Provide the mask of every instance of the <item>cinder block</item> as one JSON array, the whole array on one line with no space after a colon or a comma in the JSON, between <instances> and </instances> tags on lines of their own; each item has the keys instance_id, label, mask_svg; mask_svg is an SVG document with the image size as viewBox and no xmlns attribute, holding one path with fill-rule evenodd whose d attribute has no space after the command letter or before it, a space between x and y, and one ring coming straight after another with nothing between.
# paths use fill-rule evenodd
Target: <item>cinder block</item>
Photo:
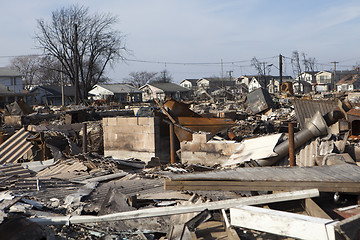
<instances>
[{"instance_id":1,"label":"cinder block","mask_svg":"<svg viewBox=\"0 0 360 240\"><path fill-rule=\"evenodd\" d=\"M200 143L187 142L186 144L181 144L181 149L182 153L184 151L197 152L201 151L200 144Z\"/></svg>"},{"instance_id":2,"label":"cinder block","mask_svg":"<svg viewBox=\"0 0 360 240\"><path fill-rule=\"evenodd\" d=\"M142 132L148 134L155 134L155 129L153 125L145 125L140 128L142 128Z\"/></svg>"},{"instance_id":3,"label":"cinder block","mask_svg":"<svg viewBox=\"0 0 360 240\"><path fill-rule=\"evenodd\" d=\"M115 118L107 118L107 125L110 126L116 126L117 124L117 118L113 117Z\"/></svg>"},{"instance_id":4,"label":"cinder block","mask_svg":"<svg viewBox=\"0 0 360 240\"><path fill-rule=\"evenodd\" d=\"M221 145L222 144L216 144L208 142L206 143L200 143L200 151L211 153L221 153L222 150Z\"/></svg>"},{"instance_id":5,"label":"cinder block","mask_svg":"<svg viewBox=\"0 0 360 240\"><path fill-rule=\"evenodd\" d=\"M211 139L212 135L211 133L205 132L201 132L199 133L193 133L193 136L192 134L193 140L191 141L201 143L205 143Z\"/></svg>"},{"instance_id":6,"label":"cinder block","mask_svg":"<svg viewBox=\"0 0 360 240\"><path fill-rule=\"evenodd\" d=\"M154 117L138 117L137 120L137 124L140 125L154 125Z\"/></svg>"}]
</instances>

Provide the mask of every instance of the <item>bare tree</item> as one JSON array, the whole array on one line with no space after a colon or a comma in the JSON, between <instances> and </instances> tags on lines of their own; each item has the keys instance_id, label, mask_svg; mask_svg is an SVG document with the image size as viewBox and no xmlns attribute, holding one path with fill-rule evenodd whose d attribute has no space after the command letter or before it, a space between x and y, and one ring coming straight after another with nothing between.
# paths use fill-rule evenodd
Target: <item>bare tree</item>
<instances>
[{"instance_id":1,"label":"bare tree","mask_svg":"<svg viewBox=\"0 0 360 240\"><path fill-rule=\"evenodd\" d=\"M310 71L312 72L316 70L316 59L314 58L310 58L312 57L307 58L305 53L302 53L303 60L302 60L304 65L305 71Z\"/></svg>"},{"instance_id":2,"label":"bare tree","mask_svg":"<svg viewBox=\"0 0 360 240\"><path fill-rule=\"evenodd\" d=\"M150 82L152 82L156 80L157 72L138 71L137 72L133 72L129 73L129 75L130 77L124 79L124 81L129 83L136 87L145 85L146 84Z\"/></svg>"},{"instance_id":3,"label":"bare tree","mask_svg":"<svg viewBox=\"0 0 360 240\"><path fill-rule=\"evenodd\" d=\"M300 55L298 51L296 50L297 51L293 51L291 61L292 66L294 75L297 76L299 76L300 75L302 71L301 66Z\"/></svg>"},{"instance_id":4,"label":"bare tree","mask_svg":"<svg viewBox=\"0 0 360 240\"><path fill-rule=\"evenodd\" d=\"M158 76L155 81L156 82L168 83L172 82L172 77L170 73L165 69L159 73L158 72Z\"/></svg>"},{"instance_id":5,"label":"bare tree","mask_svg":"<svg viewBox=\"0 0 360 240\"><path fill-rule=\"evenodd\" d=\"M269 74L271 69L271 65L267 65L265 62L261 62L255 57L253 57L251 61L251 66L253 66L256 70L260 79L259 79L262 86L267 87L268 78L266 75L266 71L268 75Z\"/></svg>"},{"instance_id":6,"label":"bare tree","mask_svg":"<svg viewBox=\"0 0 360 240\"><path fill-rule=\"evenodd\" d=\"M29 88L29 86L30 86L37 83L38 77L40 70L40 65L41 57L40 57L36 55L27 55L25 56L21 56L13 58L10 63L10 67L17 70L24 76L24 80L23 85L24 83L25 88Z\"/></svg>"},{"instance_id":7,"label":"bare tree","mask_svg":"<svg viewBox=\"0 0 360 240\"><path fill-rule=\"evenodd\" d=\"M38 31L35 37L39 43L39 47L48 55L58 60L62 66L63 73L68 76L74 86L76 80L79 79L79 86L82 90L82 94L79 92L80 97L87 98L88 92L93 86L101 81L105 72L105 67L120 59L124 60L123 54L127 53L124 43L124 36L118 31L112 29L112 26L117 22L117 18L108 14L90 14L88 8L75 6L72 6L52 12L52 21L46 22L42 19L38 20Z\"/></svg>"}]
</instances>

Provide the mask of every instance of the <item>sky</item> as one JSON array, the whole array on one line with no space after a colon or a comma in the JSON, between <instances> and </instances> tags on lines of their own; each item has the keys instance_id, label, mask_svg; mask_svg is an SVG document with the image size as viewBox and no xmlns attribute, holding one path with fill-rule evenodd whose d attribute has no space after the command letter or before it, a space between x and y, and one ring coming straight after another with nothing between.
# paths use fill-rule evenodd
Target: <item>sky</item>
<instances>
[{"instance_id":1,"label":"sky","mask_svg":"<svg viewBox=\"0 0 360 240\"><path fill-rule=\"evenodd\" d=\"M278 0L133 0L83 0L38 0L28 1L13 0L2 3L0 18L1 37L0 42L0 67L7 66L12 57L31 54L41 54L34 39L38 19L49 21L53 11L72 5L88 7L90 13L110 13L118 18L118 23L112 27L125 35L126 46L130 52L124 56L129 60L116 63L106 69L106 75L114 82L122 82L132 72L140 71L159 72L166 69L171 75L174 82L179 83L185 79L219 76L228 76L237 77L243 75L256 74L255 68L251 66L251 59L254 57L268 65L272 64L270 75L279 75L279 53L284 56L284 75L293 75L290 59L293 51L305 53L307 57L316 58L317 70L331 70L335 67L332 62L337 61L337 69L349 69L360 64L360 0L304 0L300 1Z\"/></svg>"}]
</instances>

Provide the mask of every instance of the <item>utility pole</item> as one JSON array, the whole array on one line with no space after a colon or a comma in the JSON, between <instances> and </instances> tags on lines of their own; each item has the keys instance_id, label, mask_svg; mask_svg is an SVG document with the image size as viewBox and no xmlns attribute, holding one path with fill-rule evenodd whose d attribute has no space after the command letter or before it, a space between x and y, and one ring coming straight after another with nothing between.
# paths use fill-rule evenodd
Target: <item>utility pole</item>
<instances>
[{"instance_id":1,"label":"utility pole","mask_svg":"<svg viewBox=\"0 0 360 240\"><path fill-rule=\"evenodd\" d=\"M282 56L280 53L279 58L279 79L280 77L279 82L279 88L281 88L282 82L282 76L283 78L282 73L282 64L283 66L282 60Z\"/></svg>"},{"instance_id":2,"label":"utility pole","mask_svg":"<svg viewBox=\"0 0 360 240\"><path fill-rule=\"evenodd\" d=\"M333 76L334 74L333 81L333 87L336 92L336 64L340 62L334 61L332 62L330 62L334 64L334 72Z\"/></svg>"},{"instance_id":3,"label":"utility pole","mask_svg":"<svg viewBox=\"0 0 360 240\"><path fill-rule=\"evenodd\" d=\"M224 78L223 65L223 59L221 59L221 77L222 87L224 87L224 83L223 82Z\"/></svg>"},{"instance_id":4,"label":"utility pole","mask_svg":"<svg viewBox=\"0 0 360 240\"><path fill-rule=\"evenodd\" d=\"M264 85L265 89L267 89L267 85L266 72L266 62L262 62L263 66L264 76L264 81L265 87Z\"/></svg>"},{"instance_id":5,"label":"utility pole","mask_svg":"<svg viewBox=\"0 0 360 240\"><path fill-rule=\"evenodd\" d=\"M74 45L75 50L74 51L74 64L75 69L74 73L75 89L75 105L78 105L79 103L79 70L78 53L78 35L77 24L74 24Z\"/></svg>"},{"instance_id":6,"label":"utility pole","mask_svg":"<svg viewBox=\"0 0 360 240\"><path fill-rule=\"evenodd\" d=\"M232 72L234 71L231 70L227 72L229 72L229 79L231 82L232 78Z\"/></svg>"}]
</instances>

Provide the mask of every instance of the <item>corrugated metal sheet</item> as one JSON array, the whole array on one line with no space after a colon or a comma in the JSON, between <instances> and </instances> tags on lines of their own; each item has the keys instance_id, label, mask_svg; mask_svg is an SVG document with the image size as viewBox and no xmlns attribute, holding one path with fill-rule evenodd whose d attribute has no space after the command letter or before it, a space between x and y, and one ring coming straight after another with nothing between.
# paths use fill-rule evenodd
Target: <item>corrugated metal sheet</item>
<instances>
[{"instance_id":1,"label":"corrugated metal sheet","mask_svg":"<svg viewBox=\"0 0 360 240\"><path fill-rule=\"evenodd\" d=\"M47 179L54 178L72 180L70 179L78 178L85 175L90 176L88 172L86 171L87 167L81 162L77 160L72 159L68 159L47 168L41 171L37 174L37 177L41 179Z\"/></svg>"},{"instance_id":2,"label":"corrugated metal sheet","mask_svg":"<svg viewBox=\"0 0 360 240\"><path fill-rule=\"evenodd\" d=\"M165 192L163 184L164 184L163 179L135 179L133 180L128 180L124 181L120 180L101 184L86 198L85 203L86 201L86 206L84 206L84 211L88 211L91 212L95 209L100 208L103 203L106 196L110 188L116 188L120 193L125 195L126 197L144 194L157 193L161 193Z\"/></svg>"},{"instance_id":3,"label":"corrugated metal sheet","mask_svg":"<svg viewBox=\"0 0 360 240\"><path fill-rule=\"evenodd\" d=\"M311 141L306 144L299 150L298 151L296 155L296 165L302 167L315 166L317 155L318 157L319 138L317 138Z\"/></svg>"},{"instance_id":4,"label":"corrugated metal sheet","mask_svg":"<svg viewBox=\"0 0 360 240\"><path fill-rule=\"evenodd\" d=\"M318 100L300 99L296 99L296 98L291 101L294 105L298 123L300 124L301 128L303 128L307 119L311 119L318 110L322 115L323 115L333 110L338 106L338 102L337 101L325 100Z\"/></svg>"},{"instance_id":5,"label":"corrugated metal sheet","mask_svg":"<svg viewBox=\"0 0 360 240\"><path fill-rule=\"evenodd\" d=\"M22 127L21 129L3 143L0 146L0 164L11 163L15 162L20 158L28 151L33 147L32 143L26 140L31 134L23 129Z\"/></svg>"},{"instance_id":6,"label":"corrugated metal sheet","mask_svg":"<svg viewBox=\"0 0 360 240\"><path fill-rule=\"evenodd\" d=\"M4 166L0 166L0 188L10 188L15 182L20 181L23 179L31 177L31 173L29 170L22 167L21 164L11 164L13 165Z\"/></svg>"}]
</instances>

